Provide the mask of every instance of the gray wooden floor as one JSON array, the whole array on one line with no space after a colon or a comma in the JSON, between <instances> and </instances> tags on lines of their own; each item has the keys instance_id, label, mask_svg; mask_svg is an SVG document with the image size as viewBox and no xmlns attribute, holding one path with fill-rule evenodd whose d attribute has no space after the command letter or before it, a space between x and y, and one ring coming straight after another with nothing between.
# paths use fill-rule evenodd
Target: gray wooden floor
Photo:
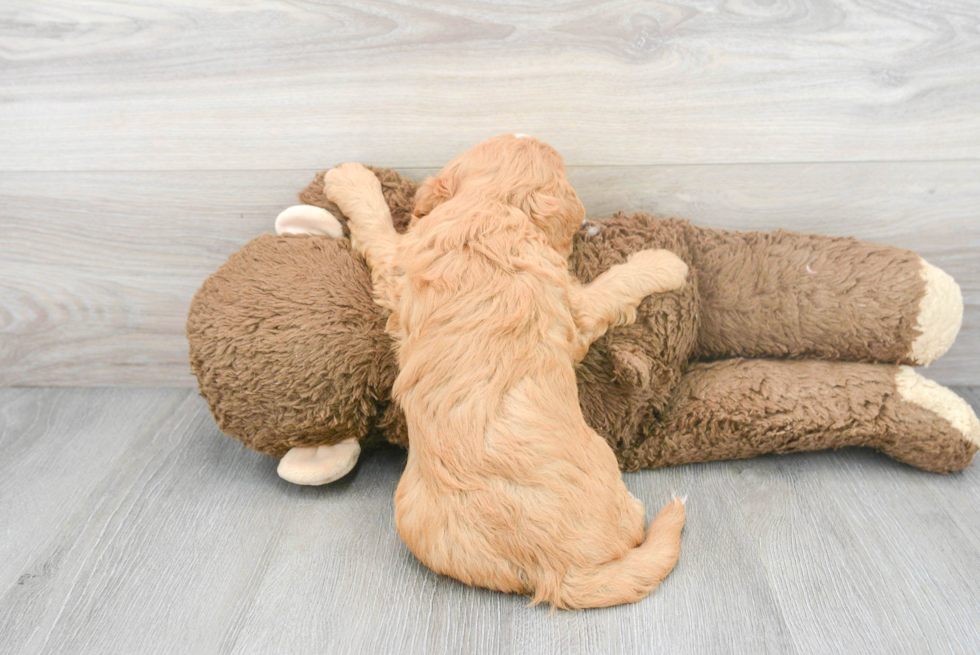
<instances>
[{"instance_id":1,"label":"gray wooden floor","mask_svg":"<svg viewBox=\"0 0 980 655\"><path fill-rule=\"evenodd\" d=\"M980 469L947 476L925 474L863 449L773 457L627 474L626 483L652 513L675 492L689 494L689 514L679 565L653 595L633 606L554 614L519 597L471 588L431 572L414 559L393 530L392 498L405 458L398 450L375 452L341 483L319 488L294 487L275 476L275 460L244 449L217 431L202 399L187 389L0 389L0 527L0 652L9 653L699 653L980 653ZM958 389L980 410L977 389Z\"/></svg>"},{"instance_id":2,"label":"gray wooden floor","mask_svg":"<svg viewBox=\"0 0 980 655\"><path fill-rule=\"evenodd\" d=\"M724 228L797 230L846 235L913 249L955 276L965 291L965 323L956 345L925 374L960 389L976 407L980 398L980 0L593 0L525 2L444 0L253 0L237 4L158 0L10 0L0 3L0 572L0 653L455 653L468 652L871 653L980 653L980 471L943 477L923 474L873 453L853 450L686 467L627 475L627 483L652 513L676 491L691 496L680 565L655 594L635 606L554 615L519 598L469 588L432 574L411 557L394 532L391 501L404 459L398 451L375 452L342 482L321 489L290 486L275 476L275 463L221 435L192 387L183 328L190 296L229 255L263 230L318 170L352 159L423 176L481 138L519 130L546 139L565 155L572 181L594 219L621 209L654 211Z\"/></svg>"}]
</instances>

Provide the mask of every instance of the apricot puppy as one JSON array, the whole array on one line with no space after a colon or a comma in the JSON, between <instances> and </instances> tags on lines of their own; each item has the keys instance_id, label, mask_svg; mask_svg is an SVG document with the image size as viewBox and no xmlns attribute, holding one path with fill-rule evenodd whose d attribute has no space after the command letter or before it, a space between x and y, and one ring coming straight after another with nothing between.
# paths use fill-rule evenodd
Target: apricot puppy
<instances>
[{"instance_id":1,"label":"apricot puppy","mask_svg":"<svg viewBox=\"0 0 980 655\"><path fill-rule=\"evenodd\" d=\"M507 135L485 141L457 158L419 188L413 221L405 235L396 234L377 177L359 164L344 164L327 173L324 193L349 217L352 246L367 259L377 301L392 312L387 328L398 344L400 372L392 392L407 417L410 445L407 464L394 498L397 531L414 554L431 569L472 585L532 595L535 603L546 601L560 608L585 608L635 602L650 593L672 569L678 557L685 510L679 498L665 506L644 535L644 508L625 488L613 451L584 421L579 407L574 369L592 343L611 326L633 322L637 305L648 295L682 287L688 267L669 251L643 250L583 287L568 273L567 258L585 211L567 180L561 156L549 146L532 138Z\"/></svg>"}]
</instances>

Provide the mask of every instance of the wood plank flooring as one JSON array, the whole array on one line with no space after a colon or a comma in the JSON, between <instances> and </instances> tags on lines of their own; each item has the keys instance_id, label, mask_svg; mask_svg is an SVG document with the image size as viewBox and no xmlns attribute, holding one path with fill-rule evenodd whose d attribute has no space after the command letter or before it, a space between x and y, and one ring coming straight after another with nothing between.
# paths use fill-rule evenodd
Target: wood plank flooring
<instances>
[{"instance_id":1,"label":"wood plank flooring","mask_svg":"<svg viewBox=\"0 0 980 655\"><path fill-rule=\"evenodd\" d=\"M868 450L847 450L690 466L625 475L627 485L652 513L675 492L689 494L689 514L679 565L654 594L633 606L555 614L522 598L468 587L429 571L411 556L394 531L391 500L405 459L402 452L390 449L367 455L349 477L327 487L305 488L285 483L275 475L275 460L249 451L217 431L203 401L190 390L173 389L0 389L0 510L0 651L7 653L640 653L967 653L980 651L980 471L975 467L947 477L923 473ZM980 410L980 389L957 389Z\"/></svg>"}]
</instances>

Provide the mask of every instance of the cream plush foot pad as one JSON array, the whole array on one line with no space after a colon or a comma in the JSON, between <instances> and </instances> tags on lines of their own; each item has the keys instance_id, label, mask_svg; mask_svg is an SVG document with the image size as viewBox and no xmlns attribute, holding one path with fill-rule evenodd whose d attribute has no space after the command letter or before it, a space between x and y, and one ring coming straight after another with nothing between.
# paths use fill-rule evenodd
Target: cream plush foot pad
<instances>
[{"instance_id":1,"label":"cream plush foot pad","mask_svg":"<svg viewBox=\"0 0 980 655\"><path fill-rule=\"evenodd\" d=\"M303 485L322 485L336 480L347 474L356 464L360 451L360 447L356 439L350 438L333 445L309 447L294 447L281 459L277 471L280 477L292 483Z\"/></svg>"},{"instance_id":2,"label":"cream plush foot pad","mask_svg":"<svg viewBox=\"0 0 980 655\"><path fill-rule=\"evenodd\" d=\"M916 325L921 334L913 340L909 355L910 359L920 365L928 365L945 353L953 343L961 326L963 314L963 301L960 288L952 277L940 269L921 259L922 267L919 272L926 284L925 294L920 302Z\"/></svg>"},{"instance_id":3,"label":"cream plush foot pad","mask_svg":"<svg viewBox=\"0 0 980 655\"><path fill-rule=\"evenodd\" d=\"M312 234L340 238L344 237L342 225L331 213L322 208L310 205L297 205L288 208L278 215L275 222L276 234Z\"/></svg>"},{"instance_id":4,"label":"cream plush foot pad","mask_svg":"<svg viewBox=\"0 0 980 655\"><path fill-rule=\"evenodd\" d=\"M965 438L980 446L980 421L968 403L951 390L933 381L921 376L911 367L902 366L895 378L897 390L904 400L919 405L944 419L963 434Z\"/></svg>"}]
</instances>

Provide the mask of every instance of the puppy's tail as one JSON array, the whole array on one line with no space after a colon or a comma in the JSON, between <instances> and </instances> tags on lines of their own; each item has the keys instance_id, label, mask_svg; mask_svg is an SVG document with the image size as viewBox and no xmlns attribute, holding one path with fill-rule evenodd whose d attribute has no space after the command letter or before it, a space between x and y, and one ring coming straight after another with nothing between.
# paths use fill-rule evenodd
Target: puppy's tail
<instances>
[{"instance_id":1,"label":"puppy's tail","mask_svg":"<svg viewBox=\"0 0 980 655\"><path fill-rule=\"evenodd\" d=\"M648 527L644 541L621 558L601 565L593 569L570 571L563 581L555 605L566 609L611 606L639 601L655 589L674 567L679 556L681 535L685 519L685 507L682 499L675 497L673 501L667 504Z\"/></svg>"}]
</instances>

